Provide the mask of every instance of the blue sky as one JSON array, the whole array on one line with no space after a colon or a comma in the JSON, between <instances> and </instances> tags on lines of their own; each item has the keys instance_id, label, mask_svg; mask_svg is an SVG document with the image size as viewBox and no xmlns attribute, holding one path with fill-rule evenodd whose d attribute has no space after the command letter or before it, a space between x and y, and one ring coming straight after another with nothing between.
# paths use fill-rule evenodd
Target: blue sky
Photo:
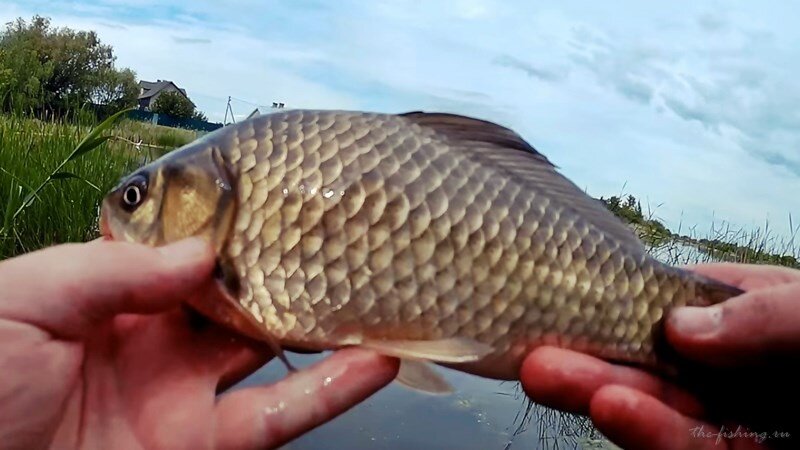
<instances>
[{"instance_id":1,"label":"blue sky","mask_svg":"<svg viewBox=\"0 0 800 450\"><path fill-rule=\"evenodd\" d=\"M653 2L619 1L611 9L591 1L539 2L496 0L326 2L314 0L272 1L241 0L180 2L172 0L0 0L0 18L5 22L18 16L47 15L58 25L97 30L102 40L114 46L120 66L132 67L141 79L170 79L181 85L212 120L222 120L229 95L236 115L246 115L257 105L282 100L288 107L354 109L393 112L424 109L469 114L511 126L560 167L562 172L594 196L630 193L642 198L670 228L697 226L696 235L708 235L712 223L753 230L768 221L773 232L789 236L789 215L800 221L800 46L800 31L791 4L780 2Z\"/></svg>"}]
</instances>

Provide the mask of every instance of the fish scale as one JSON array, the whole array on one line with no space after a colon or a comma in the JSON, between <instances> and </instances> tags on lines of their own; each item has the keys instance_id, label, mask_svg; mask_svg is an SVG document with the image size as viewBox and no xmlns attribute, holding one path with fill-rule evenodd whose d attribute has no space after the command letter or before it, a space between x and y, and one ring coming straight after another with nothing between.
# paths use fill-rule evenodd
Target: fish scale
<instances>
[{"instance_id":1,"label":"fish scale","mask_svg":"<svg viewBox=\"0 0 800 450\"><path fill-rule=\"evenodd\" d=\"M708 305L740 293L737 289L661 263L650 257L630 229L559 173L553 164L510 130L491 123L456 115L416 113L398 115L344 111L294 110L260 116L224 128L143 168L157 192L149 202L172 195L163 167L209 172L209 177L230 178L232 206L226 206L224 190L213 191L219 205L216 217L202 219L218 228L203 229L215 242L221 263L237 282L226 285L240 315L245 315L269 339L298 348L322 350L343 345L364 345L407 356L445 363L459 358L436 358L448 352L436 343L450 342L452 352L469 351L471 341L492 350L455 367L484 376L515 379L523 355L540 344L558 345L612 360L658 368L661 361L655 350L657 329L668 309L683 305ZM118 209L125 181L104 202L104 218L115 236L158 244L147 232L147 222L175 228L193 216L191 211L167 211L162 218ZM241 325L241 320L216 314L220 320ZM408 342L430 343L428 351L413 345ZM230 227L220 225L229 210ZM189 188L203 189L202 177ZM158 210L151 205L141 211Z\"/></svg>"},{"instance_id":2,"label":"fish scale","mask_svg":"<svg viewBox=\"0 0 800 450\"><path fill-rule=\"evenodd\" d=\"M281 156L270 159L272 145L240 143L240 176L245 189L261 174L254 169L255 153L260 152L274 164L269 169L289 174L299 165L307 169L302 175L284 177L266 197L303 189L319 193L302 199L292 194L292 206L284 205L279 240L265 243L253 238L244 243L245 251L229 255L240 273L245 275L255 262L246 255L264 253L279 245L283 256L303 239L293 221L302 210L310 228L322 232L325 260L302 259L301 265L333 264L331 270L317 270L318 277L329 278L322 303L340 307L330 314L316 314L313 306L321 304L306 291L297 290L288 301L280 302L283 286L275 286L277 292L241 299L247 307L254 303L264 312L276 310L279 325L269 330L278 338L301 342L333 335L340 324L351 321L369 321L378 337L398 337L400 325L408 325L415 330L402 338L431 339L474 333L474 337L492 346L501 358L516 340L525 340L529 346L550 330L561 334L560 343L568 346L571 337L591 330L585 323L594 315L581 313L581 305L593 306L604 326L592 335L581 335L602 349L606 356L644 361L653 348L641 339L623 339L628 332L639 338L637 330L650 328L661 315L657 313L627 322L613 291L615 286L627 286L628 272L621 272L624 260L615 253L615 244L583 225L584 235L577 235L570 216L512 178L505 177L492 165L471 161L424 133L425 139L415 139L419 130L398 124L388 129L383 122L399 121L390 117L368 116L354 120L347 114L293 113L299 128L290 127ZM375 226L387 225L386 203L404 207L394 213L411 219L394 233L411 235L406 244L414 255L414 272L392 267L394 256L406 250L389 245L371 248L371 259L358 239ZM473 285L470 291L478 297L449 294L456 284L445 254L474 271L460 283ZM271 116L251 122L250 126L272 130L271 136L281 135L287 116ZM450 232L464 217L471 224L468 247ZM518 244L516 234L542 231L532 250ZM523 312L533 305L545 310L553 308L553 314L526 320ZM458 189L439 189L455 168L459 166ZM323 163L318 150L330 142L338 142L338 150ZM246 229L255 220L253 212L236 216L237 229ZM651 280L654 273L645 260L635 265L637 274ZM391 291L395 281L411 286L402 300ZM592 288L587 292L574 291L574 283L562 283L565 275ZM393 192L381 191L383 179L405 184ZM323 222L324 215L347 216L339 229L326 228L326 223L342 223L339 216ZM657 291L638 301L658 308ZM311 331L296 319L310 315L316 319ZM539 285L537 296L528 297L521 286ZM600 259L583 254L583 243L588 241ZM446 213L450 223L438 228L434 219ZM278 278L286 276L287 260L279 260ZM404 302L412 301L419 296L419 308L403 308ZM519 289L507 289L499 296L509 277ZM511 318L504 316L508 305L519 306ZM571 261L587 261L588 274L580 265L570 266ZM325 200L321 192L331 189L338 194ZM310 172L320 170L322 179L311 179ZM424 326L425 318L436 318L432 327ZM244 206L256 201L251 194L240 206ZM303 135L319 136L320 140L302 140ZM630 299L647 292L633 289ZM327 202L327 211L317 214L322 208L319 201ZM359 257L345 258L348 248ZM507 215L511 211L518 212L516 222ZM402 272L408 280L390 276ZM534 227L521 227L521 223L539 224ZM435 305L436 315L425 315ZM323 135L315 130L334 130ZM406 198L393 203L398 195ZM341 298L331 301L335 292ZM672 302L669 294L662 301ZM462 320L455 315L459 308Z\"/></svg>"}]
</instances>

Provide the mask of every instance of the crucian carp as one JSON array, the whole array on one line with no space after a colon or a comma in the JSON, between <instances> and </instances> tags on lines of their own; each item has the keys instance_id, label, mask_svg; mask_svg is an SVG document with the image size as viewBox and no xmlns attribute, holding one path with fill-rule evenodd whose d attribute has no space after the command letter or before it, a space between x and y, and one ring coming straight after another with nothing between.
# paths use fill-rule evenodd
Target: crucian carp
<instances>
[{"instance_id":1,"label":"crucian carp","mask_svg":"<svg viewBox=\"0 0 800 450\"><path fill-rule=\"evenodd\" d=\"M659 325L669 309L684 305L712 305L742 292L738 289L661 262L650 256L631 229L560 173L555 166L514 131L491 122L445 113L384 114L348 111L282 110L221 128L134 171L106 196L101 209L101 229L114 239L158 246L191 236L203 236L217 250L219 299L192 305L212 319L266 343L286 362L282 347L319 351L351 346L367 347L402 360L398 382L430 392L448 392L448 385L429 363L436 363L481 376L516 380L523 357L537 345L550 344L657 371L666 367L656 351Z\"/></svg>"}]
</instances>

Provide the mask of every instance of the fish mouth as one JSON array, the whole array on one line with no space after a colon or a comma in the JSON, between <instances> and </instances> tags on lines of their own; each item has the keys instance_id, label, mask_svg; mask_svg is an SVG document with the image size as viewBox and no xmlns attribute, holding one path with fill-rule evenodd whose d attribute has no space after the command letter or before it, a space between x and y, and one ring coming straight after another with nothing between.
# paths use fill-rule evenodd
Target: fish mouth
<instances>
[{"instance_id":1,"label":"fish mouth","mask_svg":"<svg viewBox=\"0 0 800 450\"><path fill-rule=\"evenodd\" d=\"M108 214L108 210L107 206L104 202L101 208L99 223L99 227L101 236L106 240L113 240L113 235L109 223Z\"/></svg>"}]
</instances>

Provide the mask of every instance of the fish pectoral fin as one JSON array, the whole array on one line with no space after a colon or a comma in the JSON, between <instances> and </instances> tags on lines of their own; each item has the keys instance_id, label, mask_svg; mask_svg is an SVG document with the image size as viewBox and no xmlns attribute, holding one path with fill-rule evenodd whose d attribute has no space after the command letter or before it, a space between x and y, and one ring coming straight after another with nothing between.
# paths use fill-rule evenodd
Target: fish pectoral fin
<instances>
[{"instance_id":1,"label":"fish pectoral fin","mask_svg":"<svg viewBox=\"0 0 800 450\"><path fill-rule=\"evenodd\" d=\"M454 389L435 369L431 364L420 360L402 359L400 365L399 371L395 379L395 381L409 388L431 394L438 395L444 395L452 393Z\"/></svg>"},{"instance_id":2,"label":"fish pectoral fin","mask_svg":"<svg viewBox=\"0 0 800 450\"><path fill-rule=\"evenodd\" d=\"M296 367L289 361L278 340L274 336L265 333L263 340L267 345L270 350L283 364L289 373L293 373L297 371Z\"/></svg>"},{"instance_id":3,"label":"fish pectoral fin","mask_svg":"<svg viewBox=\"0 0 800 450\"><path fill-rule=\"evenodd\" d=\"M468 338L448 338L439 340L382 340L374 339L364 340L360 345L374 350L385 355L405 359L423 360L446 363L461 363L477 361L493 351L493 347Z\"/></svg>"}]
</instances>

